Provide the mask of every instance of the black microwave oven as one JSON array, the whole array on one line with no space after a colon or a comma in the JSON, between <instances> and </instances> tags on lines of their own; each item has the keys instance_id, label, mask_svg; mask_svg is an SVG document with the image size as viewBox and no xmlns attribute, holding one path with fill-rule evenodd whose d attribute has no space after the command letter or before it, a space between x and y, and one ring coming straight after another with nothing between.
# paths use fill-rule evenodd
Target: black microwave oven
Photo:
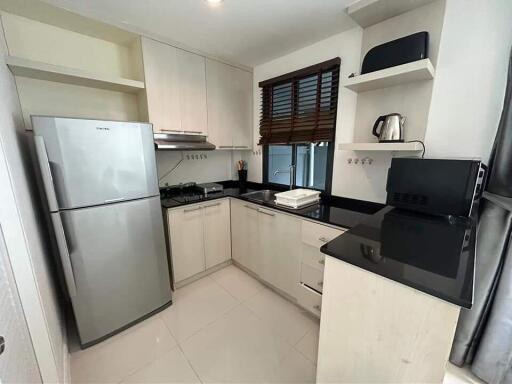
<instances>
[{"instance_id":1,"label":"black microwave oven","mask_svg":"<svg viewBox=\"0 0 512 384\"><path fill-rule=\"evenodd\" d=\"M487 167L480 160L450 159L395 158L393 158L389 169L386 188L387 194L387 204L399 208L436 215L470 216L474 202L480 198L483 190Z\"/></svg>"}]
</instances>

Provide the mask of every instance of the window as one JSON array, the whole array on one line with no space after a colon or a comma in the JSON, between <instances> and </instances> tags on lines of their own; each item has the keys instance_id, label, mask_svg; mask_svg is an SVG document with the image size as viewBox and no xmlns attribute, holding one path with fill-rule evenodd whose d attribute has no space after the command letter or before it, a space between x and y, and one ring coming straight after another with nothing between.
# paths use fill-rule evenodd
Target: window
<instances>
[{"instance_id":1,"label":"window","mask_svg":"<svg viewBox=\"0 0 512 384\"><path fill-rule=\"evenodd\" d=\"M289 185L290 181L290 166L294 166L294 171L292 183L294 187L302 187L315 189L330 192L332 175L332 164L334 143L321 142L320 143L279 145L266 145L263 152L264 182L283 185Z\"/></svg>"},{"instance_id":2,"label":"window","mask_svg":"<svg viewBox=\"0 0 512 384\"><path fill-rule=\"evenodd\" d=\"M294 166L293 185L329 191L331 183L337 107L338 83L340 60L338 58L259 83L262 90L262 97L260 127L260 144L264 145L263 165L265 182L288 185L290 181L290 166Z\"/></svg>"}]
</instances>

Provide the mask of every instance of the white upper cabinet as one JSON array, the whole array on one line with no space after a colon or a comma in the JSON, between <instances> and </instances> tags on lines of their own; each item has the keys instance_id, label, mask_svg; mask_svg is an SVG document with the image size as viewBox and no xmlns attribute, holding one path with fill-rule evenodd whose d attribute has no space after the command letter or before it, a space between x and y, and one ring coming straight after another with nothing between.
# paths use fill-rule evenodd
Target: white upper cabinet
<instances>
[{"instance_id":1,"label":"white upper cabinet","mask_svg":"<svg viewBox=\"0 0 512 384\"><path fill-rule=\"evenodd\" d=\"M142 46L149 122L153 123L154 132L207 134L206 84L205 65L205 58L150 39L142 38Z\"/></svg>"},{"instance_id":2,"label":"white upper cabinet","mask_svg":"<svg viewBox=\"0 0 512 384\"><path fill-rule=\"evenodd\" d=\"M181 126L179 92L179 85L178 64L177 49L168 45L160 43L150 39L142 38L142 46L145 78L149 120L153 125L154 132L164 132L175 133L181 131Z\"/></svg>"},{"instance_id":3,"label":"white upper cabinet","mask_svg":"<svg viewBox=\"0 0 512 384\"><path fill-rule=\"evenodd\" d=\"M209 140L220 149L250 149L252 145L252 73L207 58L206 63L207 93Z\"/></svg>"},{"instance_id":4,"label":"white upper cabinet","mask_svg":"<svg viewBox=\"0 0 512 384\"><path fill-rule=\"evenodd\" d=\"M232 68L233 74L234 99L232 104L233 122L233 144L235 149L248 149L252 148L252 143L253 121L252 116L253 104L252 89L253 77L252 73L236 68Z\"/></svg>"},{"instance_id":5,"label":"white upper cabinet","mask_svg":"<svg viewBox=\"0 0 512 384\"><path fill-rule=\"evenodd\" d=\"M188 134L199 134L208 135L207 122L207 112L205 58L192 53L177 49L178 67L180 90L179 89L180 103L181 129Z\"/></svg>"}]
</instances>

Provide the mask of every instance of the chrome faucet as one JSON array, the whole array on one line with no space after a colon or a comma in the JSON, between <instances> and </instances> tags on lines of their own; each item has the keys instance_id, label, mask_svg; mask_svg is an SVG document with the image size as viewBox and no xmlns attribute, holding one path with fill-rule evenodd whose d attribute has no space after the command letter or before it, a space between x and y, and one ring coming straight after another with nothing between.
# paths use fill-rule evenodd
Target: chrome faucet
<instances>
[{"instance_id":1,"label":"chrome faucet","mask_svg":"<svg viewBox=\"0 0 512 384\"><path fill-rule=\"evenodd\" d=\"M292 190L293 188L293 184L295 169L295 165L291 164L293 165L290 165L288 170L279 170L279 169L274 172L274 176L277 176L278 174L285 173L289 173L290 177L289 185L289 189Z\"/></svg>"}]
</instances>

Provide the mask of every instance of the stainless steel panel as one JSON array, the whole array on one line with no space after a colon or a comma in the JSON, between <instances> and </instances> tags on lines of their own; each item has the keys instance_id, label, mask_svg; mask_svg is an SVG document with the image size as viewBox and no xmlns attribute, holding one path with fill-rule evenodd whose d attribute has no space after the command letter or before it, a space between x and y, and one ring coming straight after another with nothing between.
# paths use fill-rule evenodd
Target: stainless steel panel
<instances>
[{"instance_id":1,"label":"stainless steel panel","mask_svg":"<svg viewBox=\"0 0 512 384\"><path fill-rule=\"evenodd\" d=\"M49 209L52 213L58 210L58 205L55 191L54 187L54 183L52 175L45 145L43 136L34 136L35 149L37 156L40 169L46 196L48 203Z\"/></svg>"},{"instance_id":2,"label":"stainless steel panel","mask_svg":"<svg viewBox=\"0 0 512 384\"><path fill-rule=\"evenodd\" d=\"M54 183L59 209L67 209L103 204L117 201L159 195L152 127L147 123L124 122L32 116L34 135L43 137Z\"/></svg>"},{"instance_id":3,"label":"stainless steel panel","mask_svg":"<svg viewBox=\"0 0 512 384\"><path fill-rule=\"evenodd\" d=\"M76 283L74 275L73 266L70 257L68 245L61 218L60 213L56 212L51 214L52 221L57 240L57 244L62 266L67 287L69 296L72 297L76 296Z\"/></svg>"},{"instance_id":4,"label":"stainless steel panel","mask_svg":"<svg viewBox=\"0 0 512 384\"><path fill-rule=\"evenodd\" d=\"M203 135L191 134L176 134L158 133L154 133L154 139L155 145L158 150L214 150L216 146L206 141L207 137ZM184 131L187 132L194 132L192 131ZM200 133L199 131L194 133Z\"/></svg>"},{"instance_id":5,"label":"stainless steel panel","mask_svg":"<svg viewBox=\"0 0 512 384\"><path fill-rule=\"evenodd\" d=\"M82 344L90 343L131 323L169 302L171 298L170 284L162 217L159 197L143 199L60 212L65 232L76 284L76 295L71 299Z\"/></svg>"}]
</instances>

